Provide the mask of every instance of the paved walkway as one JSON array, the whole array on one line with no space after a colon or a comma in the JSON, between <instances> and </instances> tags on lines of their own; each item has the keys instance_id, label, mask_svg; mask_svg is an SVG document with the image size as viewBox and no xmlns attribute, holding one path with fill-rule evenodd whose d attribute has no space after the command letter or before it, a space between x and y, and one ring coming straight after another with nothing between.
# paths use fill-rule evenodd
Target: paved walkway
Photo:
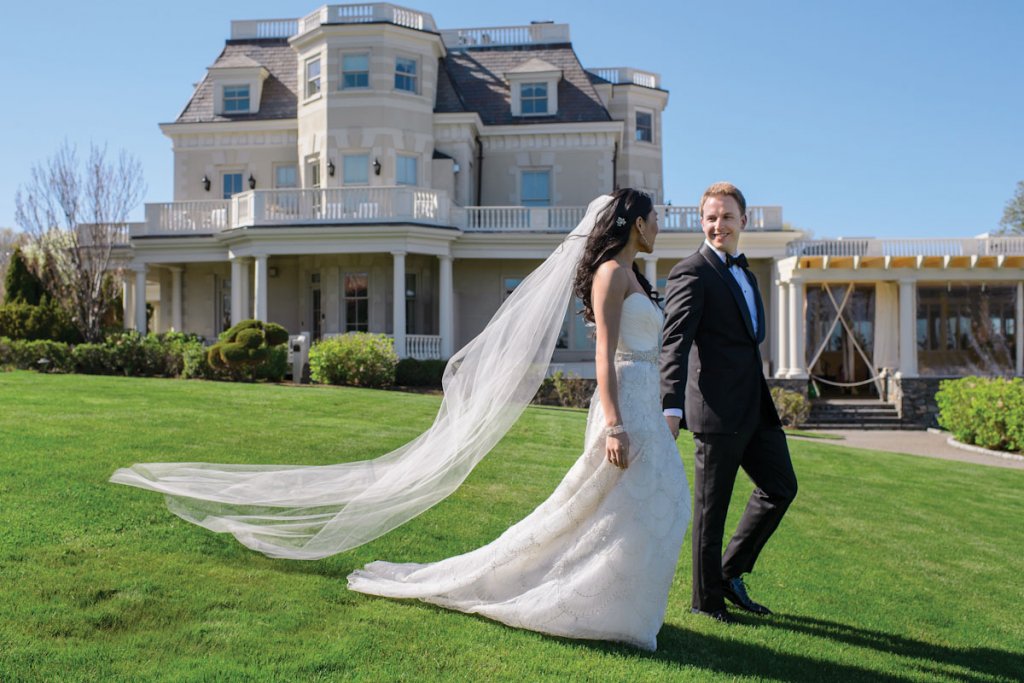
<instances>
[{"instance_id":1,"label":"paved walkway","mask_svg":"<svg viewBox=\"0 0 1024 683\"><path fill-rule=\"evenodd\" d=\"M998 467L1024 470L1024 462L968 451L947 444L949 435L923 431L881 430L828 430L827 433L843 436L843 441L814 440L819 443L843 445L858 448L899 453L979 464Z\"/></svg>"}]
</instances>

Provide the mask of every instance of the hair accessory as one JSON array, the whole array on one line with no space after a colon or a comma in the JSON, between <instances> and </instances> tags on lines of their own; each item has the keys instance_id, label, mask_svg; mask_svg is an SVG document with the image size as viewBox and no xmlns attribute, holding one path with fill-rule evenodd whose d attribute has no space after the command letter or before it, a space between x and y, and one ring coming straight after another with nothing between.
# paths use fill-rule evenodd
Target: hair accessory
<instances>
[{"instance_id":1,"label":"hair accessory","mask_svg":"<svg viewBox=\"0 0 1024 683\"><path fill-rule=\"evenodd\" d=\"M626 219L620 216L616 220L616 225L618 226L622 226L626 224Z\"/></svg>"}]
</instances>

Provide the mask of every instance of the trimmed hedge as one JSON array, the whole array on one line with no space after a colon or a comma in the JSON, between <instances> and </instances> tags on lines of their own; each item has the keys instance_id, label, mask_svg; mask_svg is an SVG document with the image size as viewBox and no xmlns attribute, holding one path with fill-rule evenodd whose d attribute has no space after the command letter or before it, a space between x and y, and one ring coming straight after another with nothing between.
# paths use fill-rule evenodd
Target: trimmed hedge
<instances>
[{"instance_id":1,"label":"trimmed hedge","mask_svg":"<svg viewBox=\"0 0 1024 683\"><path fill-rule=\"evenodd\" d=\"M938 423L945 429L952 433L957 441L990 449L1014 452L1024 452L1024 380L1018 377L1011 380L1000 378L981 378L972 376L960 379L942 381L935 398L939 408Z\"/></svg>"},{"instance_id":2,"label":"trimmed hedge","mask_svg":"<svg viewBox=\"0 0 1024 683\"><path fill-rule=\"evenodd\" d=\"M25 340L50 340L72 344L83 340L81 335L66 312L54 301L44 297L42 305L34 305L22 302L8 303L0 306L0 337Z\"/></svg>"},{"instance_id":3,"label":"trimmed hedge","mask_svg":"<svg viewBox=\"0 0 1024 683\"><path fill-rule=\"evenodd\" d=\"M310 376L312 381L319 383L379 388L394 385L398 359L393 347L393 340L385 335L359 332L347 334L322 340L312 345L309 355Z\"/></svg>"},{"instance_id":4,"label":"trimmed hedge","mask_svg":"<svg viewBox=\"0 0 1024 683\"><path fill-rule=\"evenodd\" d=\"M448 362L444 360L419 360L412 358L404 358L398 362L395 372L395 384L400 386L441 388L444 372Z\"/></svg>"},{"instance_id":5,"label":"trimmed hedge","mask_svg":"<svg viewBox=\"0 0 1024 683\"><path fill-rule=\"evenodd\" d=\"M810 411L810 403L803 395L797 392L786 390L780 387L772 387L770 391L771 397L783 426L798 427L808 419Z\"/></svg>"},{"instance_id":6,"label":"trimmed hedge","mask_svg":"<svg viewBox=\"0 0 1024 683\"><path fill-rule=\"evenodd\" d=\"M71 372L75 369L70 347L65 343L46 340L14 340L4 337L0 337L0 366L8 366L20 369L29 369L41 372Z\"/></svg>"},{"instance_id":7,"label":"trimmed hedge","mask_svg":"<svg viewBox=\"0 0 1024 683\"><path fill-rule=\"evenodd\" d=\"M277 381L283 378L287 370L287 350L284 345L288 342L288 333L281 325L250 319L240 322L219 335L219 341L208 349L206 359L212 379L270 379Z\"/></svg>"}]
</instances>

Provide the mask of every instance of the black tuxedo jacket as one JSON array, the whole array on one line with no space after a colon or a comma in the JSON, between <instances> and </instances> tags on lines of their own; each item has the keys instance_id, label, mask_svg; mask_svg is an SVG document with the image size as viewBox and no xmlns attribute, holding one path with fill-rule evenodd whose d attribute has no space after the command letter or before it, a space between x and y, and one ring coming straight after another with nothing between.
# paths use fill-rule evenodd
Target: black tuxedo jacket
<instances>
[{"instance_id":1,"label":"black tuxedo jacket","mask_svg":"<svg viewBox=\"0 0 1024 683\"><path fill-rule=\"evenodd\" d=\"M667 281L665 310L666 318L661 359L661 390L664 408L678 408L683 410L683 426L695 433L739 433L762 419L777 427L779 422L764 376L758 344L765 338L766 316L755 278L749 271L745 272L753 287L759 321L756 336L747 304L735 279L715 252L704 243L698 251L680 261L671 271Z\"/></svg>"}]
</instances>

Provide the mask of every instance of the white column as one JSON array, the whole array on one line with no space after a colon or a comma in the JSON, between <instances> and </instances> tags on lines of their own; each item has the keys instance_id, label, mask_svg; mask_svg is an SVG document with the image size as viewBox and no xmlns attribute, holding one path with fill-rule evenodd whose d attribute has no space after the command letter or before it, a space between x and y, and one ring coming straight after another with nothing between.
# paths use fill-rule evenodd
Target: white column
<instances>
[{"instance_id":1,"label":"white column","mask_svg":"<svg viewBox=\"0 0 1024 683\"><path fill-rule=\"evenodd\" d=\"M395 351L399 358L404 358L406 354L406 282L405 257L407 252L401 251L393 251L393 334Z\"/></svg>"},{"instance_id":2,"label":"white column","mask_svg":"<svg viewBox=\"0 0 1024 683\"><path fill-rule=\"evenodd\" d=\"M788 300L787 283L780 281L775 282L775 297L776 313L775 317L776 327L775 352L776 364L775 376L780 378L787 377L789 370L789 353Z\"/></svg>"},{"instance_id":3,"label":"white column","mask_svg":"<svg viewBox=\"0 0 1024 683\"><path fill-rule=\"evenodd\" d=\"M142 334L146 334L147 323L146 318L146 266L143 264L135 273L134 301L135 307L135 329Z\"/></svg>"},{"instance_id":4,"label":"white column","mask_svg":"<svg viewBox=\"0 0 1024 683\"><path fill-rule=\"evenodd\" d=\"M900 366L899 370L902 377L914 377L918 376L917 359L917 344L915 324L916 318L916 284L914 280L900 280L899 285L899 348Z\"/></svg>"},{"instance_id":5,"label":"white column","mask_svg":"<svg viewBox=\"0 0 1024 683\"><path fill-rule=\"evenodd\" d=\"M267 280L267 265L268 257L265 255L260 255L255 258L255 275L254 279L255 283L254 300L254 318L261 321L266 322L268 313Z\"/></svg>"},{"instance_id":6,"label":"white column","mask_svg":"<svg viewBox=\"0 0 1024 683\"><path fill-rule=\"evenodd\" d=\"M657 258L652 255L644 257L644 275L652 287L652 288L657 289ZM662 292L658 294L664 295L664 293Z\"/></svg>"},{"instance_id":7,"label":"white column","mask_svg":"<svg viewBox=\"0 0 1024 683\"><path fill-rule=\"evenodd\" d=\"M440 255L439 298L439 329L441 340L441 355L443 359L450 358L453 353L454 333L454 326L453 257L449 255Z\"/></svg>"},{"instance_id":8,"label":"white column","mask_svg":"<svg viewBox=\"0 0 1024 683\"><path fill-rule=\"evenodd\" d=\"M234 326L243 319L242 314L242 283L244 272L243 265L239 257L231 258L231 324Z\"/></svg>"},{"instance_id":9,"label":"white column","mask_svg":"<svg viewBox=\"0 0 1024 683\"><path fill-rule=\"evenodd\" d=\"M179 332L182 330L182 279L183 268L175 266L170 267L172 275L172 327L174 331Z\"/></svg>"},{"instance_id":10,"label":"white column","mask_svg":"<svg viewBox=\"0 0 1024 683\"><path fill-rule=\"evenodd\" d=\"M133 271L125 269L122 278L123 287L122 298L123 326L125 330L129 330L133 329L134 321L133 310L134 312L133 280Z\"/></svg>"},{"instance_id":11,"label":"white column","mask_svg":"<svg viewBox=\"0 0 1024 683\"><path fill-rule=\"evenodd\" d=\"M1016 306L1015 339L1016 337L1016 372L1017 376L1024 376L1024 282L1019 282L1017 287Z\"/></svg>"},{"instance_id":12,"label":"white column","mask_svg":"<svg viewBox=\"0 0 1024 683\"><path fill-rule=\"evenodd\" d=\"M807 377L805 352L804 307L804 285L802 281L794 280L789 283L789 304L788 311L789 333L788 345L790 350L789 359L788 377L800 379Z\"/></svg>"},{"instance_id":13,"label":"white column","mask_svg":"<svg viewBox=\"0 0 1024 683\"><path fill-rule=\"evenodd\" d=\"M251 312L252 300L250 290L250 269L249 265L251 260L247 258L240 259L241 264L239 288L239 321L252 318Z\"/></svg>"}]
</instances>

